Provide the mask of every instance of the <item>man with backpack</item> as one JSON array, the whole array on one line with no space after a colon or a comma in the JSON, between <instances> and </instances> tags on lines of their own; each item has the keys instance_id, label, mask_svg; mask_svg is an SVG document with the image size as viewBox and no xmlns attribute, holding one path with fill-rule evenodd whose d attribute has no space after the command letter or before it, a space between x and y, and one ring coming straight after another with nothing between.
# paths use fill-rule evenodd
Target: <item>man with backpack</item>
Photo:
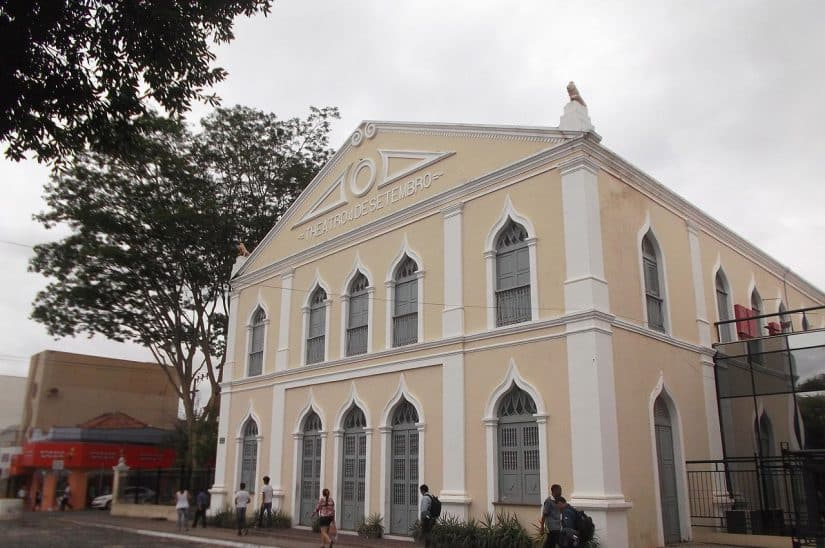
<instances>
[{"instance_id":1,"label":"man with backpack","mask_svg":"<svg viewBox=\"0 0 825 548\"><path fill-rule=\"evenodd\" d=\"M420 513L421 533L425 548L429 548L432 544L431 539L432 528L441 512L441 504L438 497L430 494L428 486L423 483L420 487L421 498Z\"/></svg>"},{"instance_id":2,"label":"man with backpack","mask_svg":"<svg viewBox=\"0 0 825 548\"><path fill-rule=\"evenodd\" d=\"M546 499L542 506L542 512L540 520L540 527L543 531L547 522L547 535L542 548L557 548L561 541L562 523L562 513L568 506L562 494L562 489L560 485L555 484L551 486L551 496Z\"/></svg>"}]
</instances>

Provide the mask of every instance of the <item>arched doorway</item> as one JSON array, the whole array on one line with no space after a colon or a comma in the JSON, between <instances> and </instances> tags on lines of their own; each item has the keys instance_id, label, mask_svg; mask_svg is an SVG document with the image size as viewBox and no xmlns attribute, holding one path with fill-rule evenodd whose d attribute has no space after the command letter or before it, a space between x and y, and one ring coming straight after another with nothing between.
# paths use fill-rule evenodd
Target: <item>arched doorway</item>
<instances>
[{"instance_id":1,"label":"arched doorway","mask_svg":"<svg viewBox=\"0 0 825 548\"><path fill-rule=\"evenodd\" d=\"M322 443L320 432L322 427L320 418L314 411L310 411L304 421L301 451L300 516L299 523L303 525L312 525L312 516L317 504L321 489L320 482Z\"/></svg>"},{"instance_id":2,"label":"arched doorway","mask_svg":"<svg viewBox=\"0 0 825 548\"><path fill-rule=\"evenodd\" d=\"M681 542L681 535L679 501L676 476L676 465L672 424L670 412L665 401L660 395L656 400L654 406L654 414L655 436L659 476L659 485L664 539L666 543Z\"/></svg>"},{"instance_id":3,"label":"arched doorway","mask_svg":"<svg viewBox=\"0 0 825 548\"><path fill-rule=\"evenodd\" d=\"M418 496L419 492L418 461L419 435L416 424L418 420L418 414L414 406L403 398L396 407L392 417L392 425L390 467L391 481L390 534L409 535L411 526L415 523L418 516Z\"/></svg>"},{"instance_id":4,"label":"arched doorway","mask_svg":"<svg viewBox=\"0 0 825 548\"><path fill-rule=\"evenodd\" d=\"M341 465L342 469L341 516L340 525L342 529L355 530L364 518L367 443L365 430L366 420L363 411L354 404L344 419L344 431L342 461Z\"/></svg>"}]
</instances>

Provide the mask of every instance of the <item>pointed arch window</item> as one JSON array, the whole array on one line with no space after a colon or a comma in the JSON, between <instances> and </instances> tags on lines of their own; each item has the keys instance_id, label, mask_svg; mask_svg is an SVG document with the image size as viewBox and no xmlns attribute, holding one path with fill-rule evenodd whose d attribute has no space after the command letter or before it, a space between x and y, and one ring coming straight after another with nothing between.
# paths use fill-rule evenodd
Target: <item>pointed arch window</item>
<instances>
[{"instance_id":1,"label":"pointed arch window","mask_svg":"<svg viewBox=\"0 0 825 548\"><path fill-rule=\"evenodd\" d=\"M346 355L351 356L366 353L368 345L369 303L368 287L369 283L365 275L359 272L349 285L348 317L346 347Z\"/></svg>"},{"instance_id":2,"label":"pointed arch window","mask_svg":"<svg viewBox=\"0 0 825 548\"><path fill-rule=\"evenodd\" d=\"M246 421L243 430L241 468L240 481L245 483L249 492L254 492L255 484L257 462L258 442L258 427L255 421L251 417Z\"/></svg>"},{"instance_id":3,"label":"pointed arch window","mask_svg":"<svg viewBox=\"0 0 825 548\"><path fill-rule=\"evenodd\" d=\"M260 375L263 370L263 362L266 320L266 314L262 308L258 307L253 316L251 324L250 345L248 359L248 376L253 376Z\"/></svg>"},{"instance_id":4,"label":"pointed arch window","mask_svg":"<svg viewBox=\"0 0 825 548\"><path fill-rule=\"evenodd\" d=\"M325 361L325 354L326 342L325 338L326 332L326 308L327 294L325 290L319 286L312 294L310 300L309 323L306 350L306 364L311 364Z\"/></svg>"},{"instance_id":5,"label":"pointed arch window","mask_svg":"<svg viewBox=\"0 0 825 548\"><path fill-rule=\"evenodd\" d=\"M300 463L301 467L300 478L300 506L299 523L303 525L311 525L313 512L321 490L320 480L322 463L322 438L321 434L322 424L320 417L314 410L310 410L308 415L304 419L300 442Z\"/></svg>"},{"instance_id":6,"label":"pointed arch window","mask_svg":"<svg viewBox=\"0 0 825 548\"><path fill-rule=\"evenodd\" d=\"M510 390L503 396L499 404L497 413L498 423L498 466L499 502L514 504L538 504L540 497L540 457L539 428L535 417L537 410L535 402L529 394L514 384Z\"/></svg>"},{"instance_id":7,"label":"pointed arch window","mask_svg":"<svg viewBox=\"0 0 825 548\"><path fill-rule=\"evenodd\" d=\"M510 219L503 228L496 239L496 327L504 326L531 320L531 313L530 260L527 242L528 236L526 228Z\"/></svg>"},{"instance_id":8,"label":"pointed arch window","mask_svg":"<svg viewBox=\"0 0 825 548\"><path fill-rule=\"evenodd\" d=\"M755 338L748 340L747 344L751 362L760 364L763 363L763 349L761 337L765 335L764 322L764 318L757 318L752 320L753 332ZM763 305L761 297L757 289L755 287L751 294L751 310L753 315L756 316L763 314Z\"/></svg>"},{"instance_id":9,"label":"pointed arch window","mask_svg":"<svg viewBox=\"0 0 825 548\"><path fill-rule=\"evenodd\" d=\"M649 232L644 237L642 241L643 270L644 276L647 320L649 328L665 333L665 324L664 303L658 254L652 236Z\"/></svg>"},{"instance_id":10,"label":"pointed arch window","mask_svg":"<svg viewBox=\"0 0 825 548\"><path fill-rule=\"evenodd\" d=\"M791 316L787 312L787 308L781 300L778 308L781 330L782 333L789 333L793 332L793 322Z\"/></svg>"},{"instance_id":11,"label":"pointed arch window","mask_svg":"<svg viewBox=\"0 0 825 548\"><path fill-rule=\"evenodd\" d=\"M727 280L721 268L715 276L715 282L716 300L718 317L720 322L731 320L730 303ZM724 324L719 326L719 336L722 343L733 341L732 329L733 331L733 324Z\"/></svg>"},{"instance_id":12,"label":"pointed arch window","mask_svg":"<svg viewBox=\"0 0 825 548\"><path fill-rule=\"evenodd\" d=\"M396 270L394 279L395 285L394 289L392 337L394 347L412 344L418 342L418 266L416 262L406 255Z\"/></svg>"}]
</instances>

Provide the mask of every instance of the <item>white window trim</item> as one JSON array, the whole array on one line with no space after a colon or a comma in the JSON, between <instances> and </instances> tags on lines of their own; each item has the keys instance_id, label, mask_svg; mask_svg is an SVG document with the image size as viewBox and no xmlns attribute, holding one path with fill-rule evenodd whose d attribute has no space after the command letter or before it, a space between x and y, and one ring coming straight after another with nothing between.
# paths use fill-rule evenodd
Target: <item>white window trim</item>
<instances>
[{"instance_id":1,"label":"white window trim","mask_svg":"<svg viewBox=\"0 0 825 548\"><path fill-rule=\"evenodd\" d=\"M303 326L301 338L301 366L308 365L306 356L310 317L310 302L315 291L319 287L325 291L327 297L324 302L325 310L325 321L324 358L321 362L325 362L329 360L330 328L332 300L328 284L322 280L317 270L316 275L312 283L302 306L302 326Z\"/></svg>"},{"instance_id":2,"label":"white window trim","mask_svg":"<svg viewBox=\"0 0 825 548\"><path fill-rule=\"evenodd\" d=\"M733 295L729 278L724 268L718 261L712 272L711 283L713 290L713 298L717 323L723 319L719 316L719 307L716 282L718 274L721 272L726 292L728 296L727 311L730 319L735 319L735 315L733 305ZM726 325L732 342L738 340L738 336L735 323L731 323ZM717 329L716 331L717 341L721 342Z\"/></svg>"},{"instance_id":3,"label":"white window trim","mask_svg":"<svg viewBox=\"0 0 825 548\"><path fill-rule=\"evenodd\" d=\"M310 412L314 411L320 418L322 427L319 433L321 444L321 468L319 482L322 490L326 484L326 458L327 444L326 417L322 409L315 400L312 388L310 388L307 402L303 408L299 411L292 435L294 447L293 457L293 483L296 487L291 498L291 513L295 524L299 524L300 516L301 477L302 455L302 442L304 437L303 426L304 421ZM320 497L320 491L315 497Z\"/></svg>"},{"instance_id":4,"label":"white window trim","mask_svg":"<svg viewBox=\"0 0 825 548\"><path fill-rule=\"evenodd\" d=\"M264 329L264 339L261 369L261 373L255 376L265 375L266 371L266 360L268 348L268 339L270 319L270 314L267 305L259 298L251 313L247 318L246 327L246 338L244 364L244 377L250 377L250 373L249 369L250 363L249 359L251 351L252 333L254 326L253 319L258 308L262 309L265 315L265 319L263 323Z\"/></svg>"},{"instance_id":5,"label":"white window trim","mask_svg":"<svg viewBox=\"0 0 825 548\"><path fill-rule=\"evenodd\" d=\"M347 276L342 290L340 300L342 304L340 347L339 355L342 359L347 357L347 333L349 317L350 285L359 272L365 276L369 284L366 289L368 297L367 347L366 354L373 353L374 313L374 307L375 287L373 281L375 279L370 271L361 262L357 254L353 268Z\"/></svg>"},{"instance_id":6,"label":"white window trim","mask_svg":"<svg viewBox=\"0 0 825 548\"><path fill-rule=\"evenodd\" d=\"M765 303L757 287L752 283L748 296L747 304L749 308L753 309L753 301L754 294L756 295L758 302L759 315L769 314L765 309ZM757 337L767 336L765 319L763 318L755 320L757 327Z\"/></svg>"},{"instance_id":7,"label":"white window trim","mask_svg":"<svg viewBox=\"0 0 825 548\"><path fill-rule=\"evenodd\" d=\"M510 219L524 227L528 234L528 238L524 241L528 247L528 251L530 266L531 316L531 321L526 323L539 321L539 300L537 256L537 240L535 227L529 218L519 213L513 206L509 194L507 194L503 208L498 219L487 234L483 255L485 264L487 287L487 326L488 330L500 329L508 326L496 327L496 302L495 298L496 284L495 262L497 251L495 246L497 237Z\"/></svg>"},{"instance_id":8,"label":"white window trim","mask_svg":"<svg viewBox=\"0 0 825 548\"><path fill-rule=\"evenodd\" d=\"M687 474L685 465L682 420L674 398L666 386L662 375L660 374L659 381L649 397L649 423L652 457L652 466L654 478L654 500L657 511L656 516L658 545L665 546L662 516L662 507L660 491L660 482L658 466L658 454L656 446L654 406L657 399L662 396L670 415L673 432L674 456L676 471L677 496L679 503L680 540L691 540L692 536L687 483Z\"/></svg>"},{"instance_id":9,"label":"white window trim","mask_svg":"<svg viewBox=\"0 0 825 548\"><path fill-rule=\"evenodd\" d=\"M420 255L410 248L405 234L401 250L391 263L385 282L385 290L387 294L386 303L385 336L385 349L393 349L393 316L396 284L395 273L406 255L415 262L418 268L416 274L418 296L417 309L417 340L416 344L424 342L424 310L423 306L424 300L424 277L425 273L423 260Z\"/></svg>"},{"instance_id":10,"label":"white window trim","mask_svg":"<svg viewBox=\"0 0 825 548\"><path fill-rule=\"evenodd\" d=\"M391 468L389 461L391 454L392 413L399 402L403 398L413 405L418 415L419 421L416 425L418 433L418 477L420 482L426 477L425 462L425 436L426 424L423 407L418 399L408 389L404 373L401 372L398 386L395 393L384 408L378 428L381 439L380 446L381 454L379 507L389 524L391 517L391 498L389 492L391 483L390 478ZM421 497L419 493L419 508Z\"/></svg>"},{"instance_id":11,"label":"white window trim","mask_svg":"<svg viewBox=\"0 0 825 548\"><path fill-rule=\"evenodd\" d=\"M526 392L534 401L537 411L534 416L538 427L540 464L540 500L543 501L548 495L549 462L547 441L548 437L548 416L544 402L539 391L522 377L513 358L510 358L507 371L503 380L490 395L486 405L483 420L486 434L487 480L487 511L495 515L494 503L498 502L498 484L499 480L498 467L498 429L499 421L497 410L499 403L504 395L515 385Z\"/></svg>"},{"instance_id":12,"label":"white window trim","mask_svg":"<svg viewBox=\"0 0 825 548\"><path fill-rule=\"evenodd\" d=\"M642 243L645 236L649 234L656 254L657 262L657 271L662 298L664 327L664 334L672 335L672 325L669 302L670 302L667 280L668 280L667 263L655 230L650 224L649 215L645 222L637 234L636 246L641 287L641 315L642 325L647 329L661 333L660 331L654 329L649 326L646 297L647 288L646 286L644 264L644 254L642 248Z\"/></svg>"}]
</instances>

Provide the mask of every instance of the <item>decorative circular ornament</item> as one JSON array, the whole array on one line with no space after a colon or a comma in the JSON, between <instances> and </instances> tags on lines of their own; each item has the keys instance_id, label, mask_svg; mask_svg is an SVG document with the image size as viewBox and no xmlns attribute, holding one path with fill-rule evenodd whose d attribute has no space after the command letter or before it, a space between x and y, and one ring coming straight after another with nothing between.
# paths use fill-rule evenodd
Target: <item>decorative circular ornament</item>
<instances>
[{"instance_id":1,"label":"decorative circular ornament","mask_svg":"<svg viewBox=\"0 0 825 548\"><path fill-rule=\"evenodd\" d=\"M374 123L367 123L364 129L365 136L369 139L370 139L374 138L377 132L377 129Z\"/></svg>"},{"instance_id":2,"label":"decorative circular ornament","mask_svg":"<svg viewBox=\"0 0 825 548\"><path fill-rule=\"evenodd\" d=\"M351 144L356 147L360 145L363 140L363 135L362 130L358 129L352 134L351 139Z\"/></svg>"},{"instance_id":3,"label":"decorative circular ornament","mask_svg":"<svg viewBox=\"0 0 825 548\"><path fill-rule=\"evenodd\" d=\"M376 169L374 161L371 159L367 158L359 161L352 170L350 181L350 190L353 195L360 198L369 192L375 182L376 176ZM358 185L358 179L360 172L365 169L369 170L369 175L364 185L360 187Z\"/></svg>"}]
</instances>

